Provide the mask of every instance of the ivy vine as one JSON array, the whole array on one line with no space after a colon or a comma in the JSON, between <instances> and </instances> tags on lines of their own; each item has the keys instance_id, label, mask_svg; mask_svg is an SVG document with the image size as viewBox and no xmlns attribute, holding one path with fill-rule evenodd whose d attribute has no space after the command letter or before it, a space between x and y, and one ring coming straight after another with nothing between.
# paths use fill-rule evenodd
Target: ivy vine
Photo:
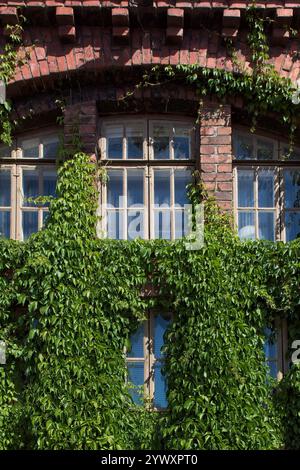
<instances>
[{"instance_id":1,"label":"ivy vine","mask_svg":"<svg viewBox=\"0 0 300 470\"><path fill-rule=\"evenodd\" d=\"M279 385L265 379L267 373L263 351L264 327L272 325L274 318L284 317L290 322L291 341L299 336L299 309L300 249L299 240L285 244L260 241L242 242L212 200L206 200L199 187L190 193L195 203L201 196L205 202L205 245L201 250L188 251L183 240L172 242L161 240L130 242L98 239L96 235L97 169L85 154L78 154L66 161L59 171L57 198L51 201L49 218L44 229L25 242L0 240L1 285L0 308L0 338L7 344L7 364L0 367L0 431L2 448L51 449L245 449L298 448L300 435L294 432L299 420L298 365L293 365L290 372ZM164 413L157 413L131 402L123 347L128 344L131 335L150 309L173 311L174 319L165 337L166 362L164 371L168 385L168 410ZM157 296L144 297L143 291L150 282Z\"/></svg>"}]
</instances>

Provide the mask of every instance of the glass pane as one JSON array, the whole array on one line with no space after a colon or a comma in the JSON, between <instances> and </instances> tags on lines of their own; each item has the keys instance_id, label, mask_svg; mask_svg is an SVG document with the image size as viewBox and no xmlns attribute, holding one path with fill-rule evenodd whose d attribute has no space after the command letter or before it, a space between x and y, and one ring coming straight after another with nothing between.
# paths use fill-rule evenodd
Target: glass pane
<instances>
[{"instance_id":1,"label":"glass pane","mask_svg":"<svg viewBox=\"0 0 300 470\"><path fill-rule=\"evenodd\" d=\"M284 147L281 152L281 157L284 159L294 161L299 161L300 159L300 153L299 149L295 149L291 152L289 152L289 148L288 147Z\"/></svg>"},{"instance_id":2,"label":"glass pane","mask_svg":"<svg viewBox=\"0 0 300 470\"><path fill-rule=\"evenodd\" d=\"M144 141L143 129L141 126L137 126L133 127L128 126L126 127L127 147L127 158L130 159L143 159L143 139Z\"/></svg>"},{"instance_id":3,"label":"glass pane","mask_svg":"<svg viewBox=\"0 0 300 470\"><path fill-rule=\"evenodd\" d=\"M171 224L170 211L166 210L162 211L155 210L154 215L154 224L155 238L158 239L171 239Z\"/></svg>"},{"instance_id":4,"label":"glass pane","mask_svg":"<svg viewBox=\"0 0 300 470\"><path fill-rule=\"evenodd\" d=\"M143 211L137 210L129 210L128 213L127 221L128 225L128 233L127 238L128 240L132 240L138 238L144 239L144 215Z\"/></svg>"},{"instance_id":5,"label":"glass pane","mask_svg":"<svg viewBox=\"0 0 300 470\"><path fill-rule=\"evenodd\" d=\"M290 241L300 237L300 212L289 212L291 211L285 213L285 219L286 237L286 241Z\"/></svg>"},{"instance_id":6,"label":"glass pane","mask_svg":"<svg viewBox=\"0 0 300 470\"><path fill-rule=\"evenodd\" d=\"M168 207L170 206L170 170L154 170L154 204L156 205Z\"/></svg>"},{"instance_id":7,"label":"glass pane","mask_svg":"<svg viewBox=\"0 0 300 470\"><path fill-rule=\"evenodd\" d=\"M258 207L274 207L274 172L271 170L261 170L258 174Z\"/></svg>"},{"instance_id":8,"label":"glass pane","mask_svg":"<svg viewBox=\"0 0 300 470\"><path fill-rule=\"evenodd\" d=\"M130 338L131 348L127 353L127 357L134 358L143 358L144 356L144 340L145 322L144 322L139 325L139 326L136 332L133 333Z\"/></svg>"},{"instance_id":9,"label":"glass pane","mask_svg":"<svg viewBox=\"0 0 300 470\"><path fill-rule=\"evenodd\" d=\"M43 226L44 226L50 215L51 214L47 211L43 211Z\"/></svg>"},{"instance_id":10,"label":"glass pane","mask_svg":"<svg viewBox=\"0 0 300 470\"><path fill-rule=\"evenodd\" d=\"M191 181L191 172L188 170L175 170L174 172L174 176L175 198L175 205L183 207L185 204L189 204L190 202L187 196L187 185L192 182Z\"/></svg>"},{"instance_id":11,"label":"glass pane","mask_svg":"<svg viewBox=\"0 0 300 470\"><path fill-rule=\"evenodd\" d=\"M9 207L11 203L11 175L9 170L1 170L0 173L0 206L7 206Z\"/></svg>"},{"instance_id":12,"label":"glass pane","mask_svg":"<svg viewBox=\"0 0 300 470\"><path fill-rule=\"evenodd\" d=\"M128 376L129 382L129 392L132 398L134 403L141 405L143 402L143 396L144 374L144 362L127 362Z\"/></svg>"},{"instance_id":13,"label":"glass pane","mask_svg":"<svg viewBox=\"0 0 300 470\"><path fill-rule=\"evenodd\" d=\"M253 151L253 147L252 138L250 135L249 137L240 135L236 135L234 138L234 154L235 158L241 160L252 159L254 158Z\"/></svg>"},{"instance_id":14,"label":"glass pane","mask_svg":"<svg viewBox=\"0 0 300 470\"><path fill-rule=\"evenodd\" d=\"M300 208L300 171L292 170L284 170L285 190L285 208Z\"/></svg>"},{"instance_id":15,"label":"glass pane","mask_svg":"<svg viewBox=\"0 0 300 470\"><path fill-rule=\"evenodd\" d=\"M154 406L158 408L167 408L168 404L166 395L167 389L166 380L163 374L162 373L162 365L160 362L156 362L154 366Z\"/></svg>"},{"instance_id":16,"label":"glass pane","mask_svg":"<svg viewBox=\"0 0 300 470\"><path fill-rule=\"evenodd\" d=\"M188 235L188 231L189 227L188 223L189 221L189 214L187 210L180 210L176 209L174 212L175 216L175 239L179 239L183 237Z\"/></svg>"},{"instance_id":17,"label":"glass pane","mask_svg":"<svg viewBox=\"0 0 300 470\"><path fill-rule=\"evenodd\" d=\"M56 195L56 181L57 177L55 171L52 171L48 170L50 171L44 171L43 174L43 196L51 196L55 197ZM49 203L44 204L49 206Z\"/></svg>"},{"instance_id":18,"label":"glass pane","mask_svg":"<svg viewBox=\"0 0 300 470\"><path fill-rule=\"evenodd\" d=\"M272 335L272 330L269 328L265 328L265 335L266 337L264 345L264 352L267 360L277 360L277 344L276 335Z\"/></svg>"},{"instance_id":19,"label":"glass pane","mask_svg":"<svg viewBox=\"0 0 300 470\"><path fill-rule=\"evenodd\" d=\"M241 239L255 239L255 229L254 216L255 216L254 212L239 212L238 215L238 234Z\"/></svg>"},{"instance_id":20,"label":"glass pane","mask_svg":"<svg viewBox=\"0 0 300 470\"><path fill-rule=\"evenodd\" d=\"M37 232L38 230L38 211L32 212L23 211L22 216L23 240L24 239L25 240L32 234Z\"/></svg>"},{"instance_id":21,"label":"glass pane","mask_svg":"<svg viewBox=\"0 0 300 470\"><path fill-rule=\"evenodd\" d=\"M257 139L257 159L262 160L272 160L274 157L274 146L273 142L271 142L261 139Z\"/></svg>"},{"instance_id":22,"label":"glass pane","mask_svg":"<svg viewBox=\"0 0 300 470\"><path fill-rule=\"evenodd\" d=\"M38 172L37 172L33 170L23 170L23 206L35 206L34 202L28 201L28 198L35 198L39 196L39 179Z\"/></svg>"},{"instance_id":23,"label":"glass pane","mask_svg":"<svg viewBox=\"0 0 300 470\"><path fill-rule=\"evenodd\" d=\"M117 210L108 210L107 213L107 237L113 239L122 240L120 239L125 239L124 235L123 224L123 214L121 211Z\"/></svg>"},{"instance_id":24,"label":"glass pane","mask_svg":"<svg viewBox=\"0 0 300 470\"><path fill-rule=\"evenodd\" d=\"M110 159L122 159L123 153L123 127L121 126L111 126L107 127L107 158Z\"/></svg>"},{"instance_id":25,"label":"glass pane","mask_svg":"<svg viewBox=\"0 0 300 470\"><path fill-rule=\"evenodd\" d=\"M108 179L107 186L107 204L113 207L122 207L123 185L123 170L111 170L107 172Z\"/></svg>"},{"instance_id":26,"label":"glass pane","mask_svg":"<svg viewBox=\"0 0 300 470\"><path fill-rule=\"evenodd\" d=\"M161 349L164 344L164 334L168 327L171 321L171 315L163 315L159 314L154 316L154 354L156 358L161 358L162 356Z\"/></svg>"},{"instance_id":27,"label":"glass pane","mask_svg":"<svg viewBox=\"0 0 300 470\"><path fill-rule=\"evenodd\" d=\"M189 130L188 128L184 128L176 127L175 130L175 134L173 138L174 155L174 159L189 159L190 157L190 135Z\"/></svg>"},{"instance_id":28,"label":"glass pane","mask_svg":"<svg viewBox=\"0 0 300 470\"><path fill-rule=\"evenodd\" d=\"M262 212L260 211L258 215L259 231L259 239L261 239L273 241L275 240L275 230L274 217L274 213L272 212Z\"/></svg>"},{"instance_id":29,"label":"glass pane","mask_svg":"<svg viewBox=\"0 0 300 470\"><path fill-rule=\"evenodd\" d=\"M10 212L6 211L0 211L0 237L10 238Z\"/></svg>"},{"instance_id":30,"label":"glass pane","mask_svg":"<svg viewBox=\"0 0 300 470\"><path fill-rule=\"evenodd\" d=\"M155 125L153 128L153 141L154 159L169 159L170 157L169 146L169 128L168 126L160 125Z\"/></svg>"},{"instance_id":31,"label":"glass pane","mask_svg":"<svg viewBox=\"0 0 300 470\"><path fill-rule=\"evenodd\" d=\"M269 373L272 378L275 379L277 378L278 367L278 363L275 361L267 361L267 365L269 369Z\"/></svg>"},{"instance_id":32,"label":"glass pane","mask_svg":"<svg viewBox=\"0 0 300 470\"><path fill-rule=\"evenodd\" d=\"M11 147L5 145L1 145L0 148L0 158L6 158L11 157L12 149L13 151L13 146Z\"/></svg>"},{"instance_id":33,"label":"glass pane","mask_svg":"<svg viewBox=\"0 0 300 470\"><path fill-rule=\"evenodd\" d=\"M254 171L250 170L238 170L238 207L254 207Z\"/></svg>"},{"instance_id":34,"label":"glass pane","mask_svg":"<svg viewBox=\"0 0 300 470\"><path fill-rule=\"evenodd\" d=\"M127 207L134 205L138 205L143 206L144 202L144 170L127 170Z\"/></svg>"},{"instance_id":35,"label":"glass pane","mask_svg":"<svg viewBox=\"0 0 300 470\"><path fill-rule=\"evenodd\" d=\"M39 156L39 140L37 139L33 139L29 140L24 140L22 143L23 158L38 158Z\"/></svg>"},{"instance_id":36,"label":"glass pane","mask_svg":"<svg viewBox=\"0 0 300 470\"><path fill-rule=\"evenodd\" d=\"M53 139L53 141L44 142L43 147L43 157L46 159L55 159L58 155L59 146L59 142L57 139Z\"/></svg>"}]
</instances>

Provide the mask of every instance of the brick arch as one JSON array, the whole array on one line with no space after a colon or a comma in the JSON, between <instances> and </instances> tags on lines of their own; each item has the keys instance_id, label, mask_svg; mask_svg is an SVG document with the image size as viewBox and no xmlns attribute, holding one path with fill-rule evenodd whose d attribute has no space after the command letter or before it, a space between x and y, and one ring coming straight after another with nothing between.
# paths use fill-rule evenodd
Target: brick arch
<instances>
[{"instance_id":1,"label":"brick arch","mask_svg":"<svg viewBox=\"0 0 300 470\"><path fill-rule=\"evenodd\" d=\"M139 66L188 64L198 64L204 67L233 70L233 64L227 53L222 37L215 32L199 30L186 30L181 45L173 46L163 45L165 32L156 28L144 33L139 28L132 31L129 44L116 46L113 41L110 28L82 26L78 28L76 43L72 44L67 44L60 41L55 30L48 27L27 27L24 33L24 47L20 52L21 56L26 52L30 57L29 61L18 69L9 86L12 94L18 94L26 87L38 87L43 88L51 86L51 81L57 78L71 77L78 71L92 74L114 67L134 68ZM281 76L288 77L293 81L297 80L300 75L300 60L298 52L298 40L291 40L288 47L272 46L270 52L271 61ZM249 52L242 34L235 46L238 52L239 60L244 61L249 68Z\"/></svg>"}]
</instances>

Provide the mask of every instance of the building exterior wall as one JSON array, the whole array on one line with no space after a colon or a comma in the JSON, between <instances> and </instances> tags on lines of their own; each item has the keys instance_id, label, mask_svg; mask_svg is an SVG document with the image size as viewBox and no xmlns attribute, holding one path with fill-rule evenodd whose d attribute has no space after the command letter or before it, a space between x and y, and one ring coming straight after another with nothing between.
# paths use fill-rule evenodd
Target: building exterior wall
<instances>
[{"instance_id":1,"label":"building exterior wall","mask_svg":"<svg viewBox=\"0 0 300 470\"><path fill-rule=\"evenodd\" d=\"M159 114L179 114L197 117L198 98L192 88L172 84L135 91L131 100L126 104L123 99L127 91L131 91L139 79L142 70L157 64L167 65L194 64L210 68L220 68L230 71L236 69L226 45L226 40L230 39L237 51L238 58L248 70L250 66L250 51L247 45L246 8L252 3L245 1L194 2L164 1L154 2L145 0L134 5L126 1L4 1L0 2L0 19L2 26L0 44L4 45L7 35L5 25L15 23L22 13L26 18L21 53L29 58L17 71L8 88L8 96L13 101L17 119L22 122L22 129L38 129L43 125L56 123L56 118L61 112L57 104L58 96L63 102L65 144L70 145L73 133L72 126L76 120L84 150L92 155L97 154L97 143L99 135L99 116L154 113ZM222 207L229 211L232 207L233 196L232 145L232 130L238 119L233 117L243 111L243 99L239 96L220 103L213 97L207 97L201 109L198 130L198 164L206 188L215 195ZM279 0L274 2L258 1L257 6L272 20L267 33L270 44L270 61L282 77L289 77L294 83L298 78L300 69L299 46L299 34L291 34L291 28L295 31L300 23L300 2Z\"/></svg>"}]
</instances>

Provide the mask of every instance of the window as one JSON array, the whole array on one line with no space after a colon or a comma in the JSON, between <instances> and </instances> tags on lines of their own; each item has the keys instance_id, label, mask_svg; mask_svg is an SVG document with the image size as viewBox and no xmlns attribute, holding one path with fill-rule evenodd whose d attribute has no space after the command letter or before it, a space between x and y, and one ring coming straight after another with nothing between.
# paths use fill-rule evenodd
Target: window
<instances>
[{"instance_id":1,"label":"window","mask_svg":"<svg viewBox=\"0 0 300 470\"><path fill-rule=\"evenodd\" d=\"M163 313L155 313L151 312L148 316L147 320L141 324L137 330L131 337L131 348L127 351L126 362L127 360L128 378L130 385L130 393L135 404L142 404L143 398L149 398L156 409L162 409L167 407L166 388L166 383L164 375L162 373L162 368L164 364L164 356L162 350L164 343L164 335L171 321L171 315Z\"/></svg>"},{"instance_id":2,"label":"window","mask_svg":"<svg viewBox=\"0 0 300 470\"><path fill-rule=\"evenodd\" d=\"M55 196L56 180L56 170L55 163L58 151L59 140L56 134L47 132L42 135L35 135L28 137L19 137L10 148L4 146L0 147L0 236L9 237L22 240L26 240L31 234L37 231L43 226L48 214L48 203L42 204L36 204L31 200L40 196Z\"/></svg>"},{"instance_id":3,"label":"window","mask_svg":"<svg viewBox=\"0 0 300 470\"><path fill-rule=\"evenodd\" d=\"M104 122L102 128L102 136L100 140L101 159L106 163L108 181L101 189L101 212L102 218L101 229L108 237L118 239L153 238L177 239L187 234L187 216L183 206L189 204L187 193L187 186L191 181L191 176L194 163L194 140L193 122L146 120L133 120L129 118L124 122Z\"/></svg>"},{"instance_id":4,"label":"window","mask_svg":"<svg viewBox=\"0 0 300 470\"><path fill-rule=\"evenodd\" d=\"M234 135L233 145L235 161L235 215L239 236L244 239L253 239L278 240L291 241L300 235L300 152L296 149L287 161L288 146L284 143L267 138L238 131Z\"/></svg>"},{"instance_id":5,"label":"window","mask_svg":"<svg viewBox=\"0 0 300 470\"><path fill-rule=\"evenodd\" d=\"M264 351L266 359L266 363L269 369L270 376L275 379L280 380L283 376L286 371L287 367L286 361L287 343L287 328L286 321L277 320L274 325L274 329L268 328L265 329L265 338Z\"/></svg>"}]
</instances>

